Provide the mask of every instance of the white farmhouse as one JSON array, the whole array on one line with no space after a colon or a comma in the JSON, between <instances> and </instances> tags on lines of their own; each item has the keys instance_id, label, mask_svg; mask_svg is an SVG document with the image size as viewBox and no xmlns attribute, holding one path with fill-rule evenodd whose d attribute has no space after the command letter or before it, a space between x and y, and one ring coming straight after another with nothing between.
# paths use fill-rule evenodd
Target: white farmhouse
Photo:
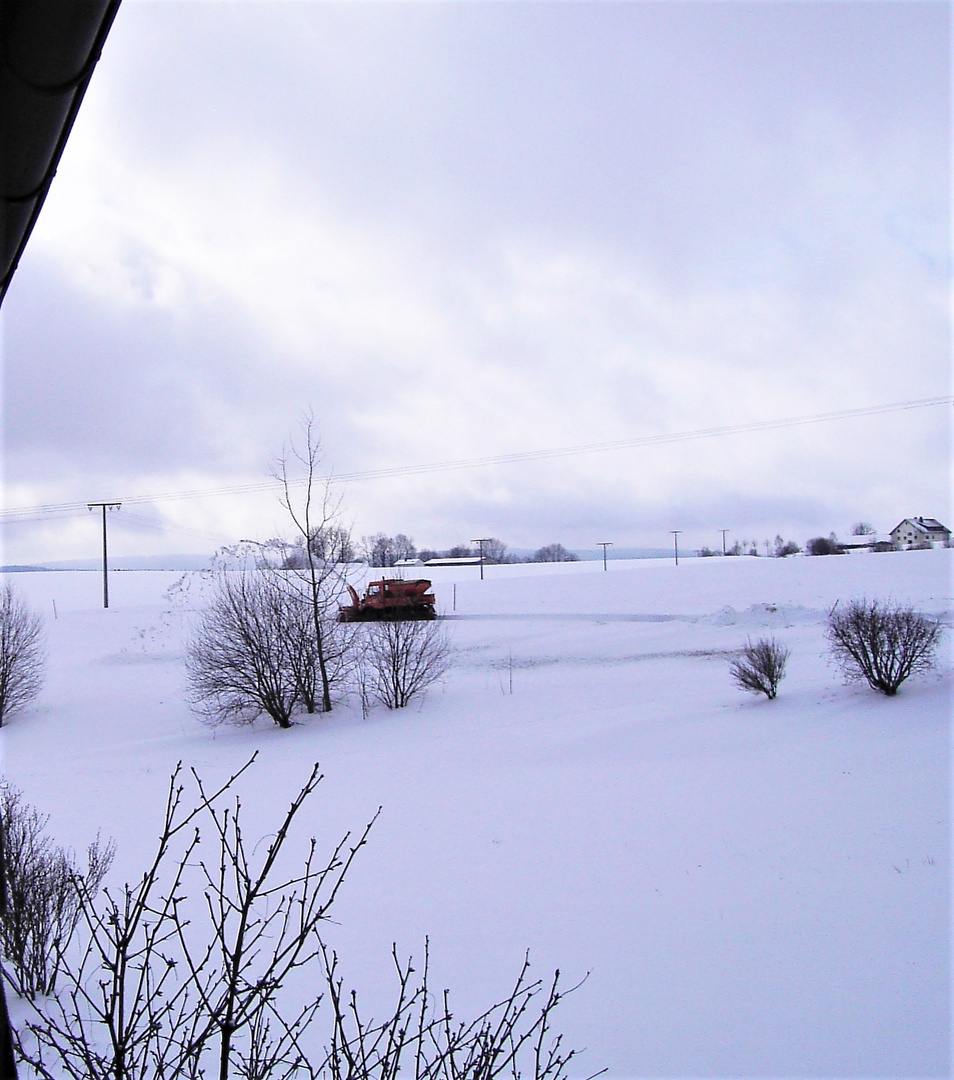
<instances>
[{"instance_id":1,"label":"white farmhouse","mask_svg":"<svg viewBox=\"0 0 954 1080\"><path fill-rule=\"evenodd\" d=\"M915 517L917 518L906 518L893 529L890 534L893 543L902 548L911 546L932 545L936 543L946 544L950 541L951 531L934 518Z\"/></svg>"}]
</instances>

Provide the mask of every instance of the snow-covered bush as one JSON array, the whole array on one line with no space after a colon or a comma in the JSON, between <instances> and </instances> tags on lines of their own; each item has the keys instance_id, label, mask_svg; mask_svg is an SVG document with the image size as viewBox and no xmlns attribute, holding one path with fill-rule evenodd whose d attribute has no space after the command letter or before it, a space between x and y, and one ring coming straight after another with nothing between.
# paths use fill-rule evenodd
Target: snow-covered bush
<instances>
[{"instance_id":1,"label":"snow-covered bush","mask_svg":"<svg viewBox=\"0 0 954 1080\"><path fill-rule=\"evenodd\" d=\"M768 699L775 699L780 681L784 677L787 660L791 651L773 638L762 638L755 642L748 641L740 655L731 663L730 672L737 686L748 692L765 694Z\"/></svg>"},{"instance_id":2,"label":"snow-covered bush","mask_svg":"<svg viewBox=\"0 0 954 1080\"><path fill-rule=\"evenodd\" d=\"M8 583L0 592L0 726L11 712L26 705L36 697L42 686L45 663L45 636L42 618L25 605Z\"/></svg>"},{"instance_id":3,"label":"snow-covered bush","mask_svg":"<svg viewBox=\"0 0 954 1080\"><path fill-rule=\"evenodd\" d=\"M29 999L54 992L62 957L79 921L81 895L92 895L99 887L113 859L114 849L112 842L102 845L98 837L87 848L87 869L80 870L72 853L54 845L44 831L48 819L24 800L20 791L4 780L0 785L0 838L2 842L2 883L4 903L0 912L0 946L7 964L7 973L18 994Z\"/></svg>"},{"instance_id":4,"label":"snow-covered bush","mask_svg":"<svg viewBox=\"0 0 954 1080\"><path fill-rule=\"evenodd\" d=\"M440 621L408 620L365 624L367 629L359 670L359 680L363 704L375 700L391 709L405 707L446 672L452 661L452 647L444 625Z\"/></svg>"},{"instance_id":5,"label":"snow-covered bush","mask_svg":"<svg viewBox=\"0 0 954 1080\"><path fill-rule=\"evenodd\" d=\"M849 680L866 680L870 687L893 697L902 683L912 675L930 670L934 665L942 634L942 625L909 607L877 601L855 600L840 609L837 605L829 612L827 633L831 651L835 661Z\"/></svg>"}]
</instances>

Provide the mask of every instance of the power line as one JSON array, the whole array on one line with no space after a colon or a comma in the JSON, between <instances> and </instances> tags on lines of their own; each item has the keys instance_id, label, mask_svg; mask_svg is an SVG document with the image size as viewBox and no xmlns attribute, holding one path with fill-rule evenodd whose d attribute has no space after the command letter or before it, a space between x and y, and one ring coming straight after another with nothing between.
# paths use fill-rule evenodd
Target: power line
<instances>
[{"instance_id":1,"label":"power line","mask_svg":"<svg viewBox=\"0 0 954 1080\"><path fill-rule=\"evenodd\" d=\"M152 530L162 533L179 533L219 543L229 542L232 538L223 533L214 533L165 520L157 520L128 512L123 514L123 526ZM44 524L67 520L84 519L88 516L88 509L85 513L79 508L72 510L52 512L37 516L23 516L0 518L5 529L20 525L34 525L40 522Z\"/></svg>"},{"instance_id":2,"label":"power line","mask_svg":"<svg viewBox=\"0 0 954 1080\"><path fill-rule=\"evenodd\" d=\"M418 475L612 451L799 426L923 408L954 403L954 397L948 395L851 409L671 433L660 434L606 442L510 453L479 458L461 459L336 474L320 479L333 484ZM279 489L280 485L275 479L239 485L215 487L124 497L123 502L130 505L259 493ZM0 522L39 517L87 508L85 501L14 508L0 511ZM306 482L302 479L289 481L296 485Z\"/></svg>"}]
</instances>

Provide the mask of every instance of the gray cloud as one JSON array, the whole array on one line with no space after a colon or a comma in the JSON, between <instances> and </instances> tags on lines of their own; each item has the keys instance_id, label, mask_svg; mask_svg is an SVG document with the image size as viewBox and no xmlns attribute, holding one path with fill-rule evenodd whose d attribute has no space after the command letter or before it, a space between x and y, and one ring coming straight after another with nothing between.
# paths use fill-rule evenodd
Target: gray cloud
<instances>
[{"instance_id":1,"label":"gray cloud","mask_svg":"<svg viewBox=\"0 0 954 1080\"><path fill-rule=\"evenodd\" d=\"M308 406L320 419L329 463L342 472L614 439L936 395L950 388L949 8L930 4L262 4L130 4L123 7L4 314L6 475L16 502L85 497L90 486L146 492L257 478ZM426 482L355 485L347 495L361 528L403 528L446 544L475 529L528 538L562 529L572 544L593 526L654 531L668 519L747 518L815 529L847 504L871 507L863 516L948 512L947 417L918 415L712 449L676 447L630 459L619 455L469 476L437 474ZM260 512L235 502L194 512L195 526L249 534Z\"/></svg>"}]
</instances>

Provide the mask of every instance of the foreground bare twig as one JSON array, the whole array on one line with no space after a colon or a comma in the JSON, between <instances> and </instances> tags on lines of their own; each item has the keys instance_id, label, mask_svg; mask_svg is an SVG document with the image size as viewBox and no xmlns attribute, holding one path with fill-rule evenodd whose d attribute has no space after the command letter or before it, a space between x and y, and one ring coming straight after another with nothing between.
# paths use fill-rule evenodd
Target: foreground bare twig
<instances>
[{"instance_id":1,"label":"foreground bare twig","mask_svg":"<svg viewBox=\"0 0 954 1080\"><path fill-rule=\"evenodd\" d=\"M181 765L171 778L157 853L138 883L97 895L92 887L80 888L80 942L63 963L61 993L33 1002L33 1018L14 1035L19 1056L44 1080L199 1080L203 1078L254 1080L318 1080L395 1080L399 1070L417 1080L515 1080L525 1074L536 1080L561 1080L573 1056L551 1032L552 1014L563 996L557 973L549 987L530 978L526 959L510 995L469 1022L454 1019L446 991L436 1000L428 985L428 951L420 981L413 980L414 968L393 955L398 981L396 1003L384 1020L364 1020L354 991L345 994L336 955L328 950L318 933L358 852L366 843L373 821L353 840L347 834L327 858L318 858L314 839L298 872L282 874L282 855L303 805L322 780L316 764L267 843L248 847L241 825L241 804L233 789L254 758L211 792L193 773L198 794L193 807L185 803ZM293 972L304 967L316 973L312 994L289 1014L285 984ZM215 858L204 860L199 823L211 833ZM323 1041L312 1028L327 1015L330 1031Z\"/></svg>"}]
</instances>

